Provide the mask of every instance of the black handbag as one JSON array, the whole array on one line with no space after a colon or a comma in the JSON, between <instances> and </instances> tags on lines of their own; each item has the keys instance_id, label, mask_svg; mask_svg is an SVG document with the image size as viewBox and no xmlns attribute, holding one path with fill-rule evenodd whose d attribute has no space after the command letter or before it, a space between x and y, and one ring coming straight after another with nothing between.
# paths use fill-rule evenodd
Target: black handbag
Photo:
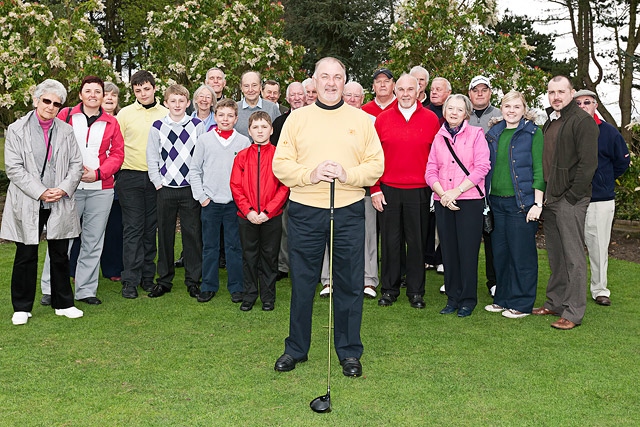
<instances>
[{"instance_id":1,"label":"black handbag","mask_svg":"<svg viewBox=\"0 0 640 427\"><path fill-rule=\"evenodd\" d=\"M485 195L478 185L475 186L483 200L484 207L483 212L483 233L490 234L494 229L494 221L493 214L488 203L487 199ZM466 175L469 176L469 171L462 163L458 157L453 149L450 140L444 136L445 141L450 152L457 163Z\"/></svg>"}]
</instances>

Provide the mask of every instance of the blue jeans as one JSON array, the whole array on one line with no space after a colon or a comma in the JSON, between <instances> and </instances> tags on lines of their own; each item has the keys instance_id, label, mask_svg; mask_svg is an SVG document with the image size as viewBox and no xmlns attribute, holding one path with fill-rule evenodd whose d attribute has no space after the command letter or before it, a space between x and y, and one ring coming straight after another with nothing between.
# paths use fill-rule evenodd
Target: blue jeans
<instances>
[{"instance_id":1,"label":"blue jeans","mask_svg":"<svg viewBox=\"0 0 640 427\"><path fill-rule=\"evenodd\" d=\"M496 288L494 303L505 308L517 310L524 313L531 313L535 301L538 277L538 257L535 238L539 223L535 221L526 222L527 211L521 211L514 197L504 197L490 196L490 203L494 216L494 230L491 234L493 258L496 275Z\"/></svg>"},{"instance_id":2,"label":"blue jeans","mask_svg":"<svg viewBox=\"0 0 640 427\"><path fill-rule=\"evenodd\" d=\"M238 226L237 208L234 202L225 204L215 203L211 201L206 207L202 207L201 213L203 252L201 291L208 291L219 292L219 278L220 230L222 224L224 231L224 248L226 256L226 265L228 276L227 288L230 294L243 292L242 252Z\"/></svg>"}]
</instances>

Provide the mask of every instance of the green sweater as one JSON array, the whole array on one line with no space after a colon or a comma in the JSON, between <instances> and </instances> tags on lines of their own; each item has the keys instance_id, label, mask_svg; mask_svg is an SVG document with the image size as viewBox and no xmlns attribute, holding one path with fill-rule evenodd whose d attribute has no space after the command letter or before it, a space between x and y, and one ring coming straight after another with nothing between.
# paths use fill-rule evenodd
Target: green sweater
<instances>
[{"instance_id":1,"label":"green sweater","mask_svg":"<svg viewBox=\"0 0 640 427\"><path fill-rule=\"evenodd\" d=\"M516 129L505 128L500 136L491 183L491 194L497 196L506 197L515 195L513 184L510 171L509 150L511 140ZM542 163L543 141L543 133L538 129L534 135L532 143L533 177L533 182L532 187L535 189L544 190L545 186L544 184Z\"/></svg>"}]
</instances>

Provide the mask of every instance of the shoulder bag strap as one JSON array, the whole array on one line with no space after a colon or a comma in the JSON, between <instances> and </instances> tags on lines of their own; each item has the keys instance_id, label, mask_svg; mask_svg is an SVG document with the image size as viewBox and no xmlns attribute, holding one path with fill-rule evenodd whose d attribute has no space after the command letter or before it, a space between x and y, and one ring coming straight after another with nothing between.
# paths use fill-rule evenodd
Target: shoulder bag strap
<instances>
[{"instance_id":1,"label":"shoulder bag strap","mask_svg":"<svg viewBox=\"0 0 640 427\"><path fill-rule=\"evenodd\" d=\"M453 149L450 141L447 137L443 137L446 143L448 148L454 159L463 171L468 177L470 173L468 170L462 163ZM484 194L478 185L475 185L475 186L479 193L481 197L484 197Z\"/></svg>"}]
</instances>

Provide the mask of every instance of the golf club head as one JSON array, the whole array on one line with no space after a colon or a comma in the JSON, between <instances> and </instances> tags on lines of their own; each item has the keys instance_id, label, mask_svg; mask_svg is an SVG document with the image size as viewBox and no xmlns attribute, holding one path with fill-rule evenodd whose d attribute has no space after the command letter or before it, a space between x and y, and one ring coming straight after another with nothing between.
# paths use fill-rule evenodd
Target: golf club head
<instances>
[{"instance_id":1,"label":"golf club head","mask_svg":"<svg viewBox=\"0 0 640 427\"><path fill-rule=\"evenodd\" d=\"M314 412L319 413L326 413L331 412L331 404L330 397L329 393L325 395L321 396L314 399L310 402L310 407Z\"/></svg>"}]
</instances>

